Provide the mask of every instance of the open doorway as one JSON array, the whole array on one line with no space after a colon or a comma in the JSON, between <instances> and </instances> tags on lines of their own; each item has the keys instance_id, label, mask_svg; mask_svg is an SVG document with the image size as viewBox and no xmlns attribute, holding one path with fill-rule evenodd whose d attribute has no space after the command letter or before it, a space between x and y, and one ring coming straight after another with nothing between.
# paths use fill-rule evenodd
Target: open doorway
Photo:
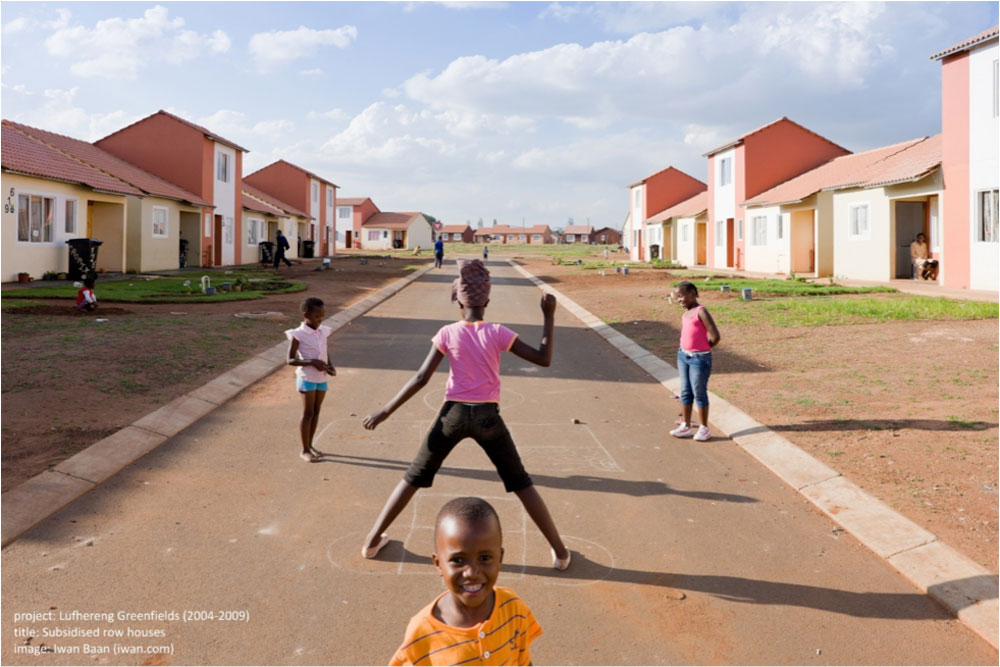
<instances>
[{"instance_id":1,"label":"open doorway","mask_svg":"<svg viewBox=\"0 0 1000 667\"><path fill-rule=\"evenodd\" d=\"M918 233L925 233L925 202L912 202L900 201L895 203L895 277L908 279L913 277L913 267L910 252L910 243L914 241Z\"/></svg>"},{"instance_id":2,"label":"open doorway","mask_svg":"<svg viewBox=\"0 0 1000 667\"><path fill-rule=\"evenodd\" d=\"M202 237L200 225L200 214L196 212L182 212L180 214L180 240L178 252L178 266L197 266L201 265L202 252L201 243ZM183 256L183 263L180 261Z\"/></svg>"}]
</instances>

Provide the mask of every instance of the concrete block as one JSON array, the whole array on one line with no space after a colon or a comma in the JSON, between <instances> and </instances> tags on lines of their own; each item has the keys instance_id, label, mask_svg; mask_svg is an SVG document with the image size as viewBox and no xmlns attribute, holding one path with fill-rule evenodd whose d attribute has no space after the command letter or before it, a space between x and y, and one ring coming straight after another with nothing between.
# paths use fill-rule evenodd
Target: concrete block
<instances>
[{"instance_id":1,"label":"concrete block","mask_svg":"<svg viewBox=\"0 0 1000 667\"><path fill-rule=\"evenodd\" d=\"M89 481L97 484L114 475L122 469L143 456L167 440L166 436L129 426L97 442L54 467L54 471Z\"/></svg>"},{"instance_id":2,"label":"concrete block","mask_svg":"<svg viewBox=\"0 0 1000 667\"><path fill-rule=\"evenodd\" d=\"M92 482L51 471L45 471L0 496L0 514L2 514L2 546L5 546L36 524L94 487Z\"/></svg>"},{"instance_id":3,"label":"concrete block","mask_svg":"<svg viewBox=\"0 0 1000 667\"><path fill-rule=\"evenodd\" d=\"M164 435L169 437L175 435L214 410L217 404L187 395L173 401L133 423L133 426Z\"/></svg>"}]
</instances>

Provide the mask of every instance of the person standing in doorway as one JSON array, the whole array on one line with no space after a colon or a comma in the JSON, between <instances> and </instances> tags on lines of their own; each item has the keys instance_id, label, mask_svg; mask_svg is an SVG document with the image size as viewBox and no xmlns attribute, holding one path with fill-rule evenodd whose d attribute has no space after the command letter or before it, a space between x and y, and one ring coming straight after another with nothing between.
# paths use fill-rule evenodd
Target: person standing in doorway
<instances>
[{"instance_id":1,"label":"person standing in doorway","mask_svg":"<svg viewBox=\"0 0 1000 667\"><path fill-rule=\"evenodd\" d=\"M284 261L287 266L291 267L292 263L285 256L285 252L290 246L287 238L283 235L281 230L279 229L276 234L276 240L273 266L276 270L279 266L280 262Z\"/></svg>"}]
</instances>

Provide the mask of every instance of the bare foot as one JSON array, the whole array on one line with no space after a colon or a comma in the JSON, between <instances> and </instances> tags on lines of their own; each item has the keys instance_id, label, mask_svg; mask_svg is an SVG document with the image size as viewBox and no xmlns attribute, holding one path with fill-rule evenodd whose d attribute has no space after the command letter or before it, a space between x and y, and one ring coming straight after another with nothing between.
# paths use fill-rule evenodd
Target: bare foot
<instances>
[{"instance_id":1,"label":"bare foot","mask_svg":"<svg viewBox=\"0 0 1000 667\"><path fill-rule=\"evenodd\" d=\"M310 446L309 451L314 457L320 458L324 456L325 454L314 447Z\"/></svg>"},{"instance_id":2,"label":"bare foot","mask_svg":"<svg viewBox=\"0 0 1000 667\"><path fill-rule=\"evenodd\" d=\"M300 458L307 462L318 462L321 458L309 451L304 451L300 453Z\"/></svg>"}]
</instances>

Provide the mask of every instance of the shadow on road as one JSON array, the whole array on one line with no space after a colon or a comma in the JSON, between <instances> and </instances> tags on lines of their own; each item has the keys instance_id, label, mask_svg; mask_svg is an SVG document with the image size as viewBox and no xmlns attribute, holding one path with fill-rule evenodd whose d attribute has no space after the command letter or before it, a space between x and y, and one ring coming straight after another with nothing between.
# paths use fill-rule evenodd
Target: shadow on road
<instances>
[{"instance_id":1,"label":"shadow on road","mask_svg":"<svg viewBox=\"0 0 1000 667\"><path fill-rule=\"evenodd\" d=\"M759 502L756 498L741 495L702 491L690 491L675 489L664 483L657 481L627 480L587 475L570 475L563 477L529 473L535 485L543 487L568 490L612 493L637 497L660 495L673 495L701 500L741 503L752 503ZM354 456L332 453L324 453L321 462L325 462L398 471L402 472L408 469L409 463L396 460ZM461 478L495 482L500 482L499 477L495 471L442 466L438 474Z\"/></svg>"}]
</instances>

